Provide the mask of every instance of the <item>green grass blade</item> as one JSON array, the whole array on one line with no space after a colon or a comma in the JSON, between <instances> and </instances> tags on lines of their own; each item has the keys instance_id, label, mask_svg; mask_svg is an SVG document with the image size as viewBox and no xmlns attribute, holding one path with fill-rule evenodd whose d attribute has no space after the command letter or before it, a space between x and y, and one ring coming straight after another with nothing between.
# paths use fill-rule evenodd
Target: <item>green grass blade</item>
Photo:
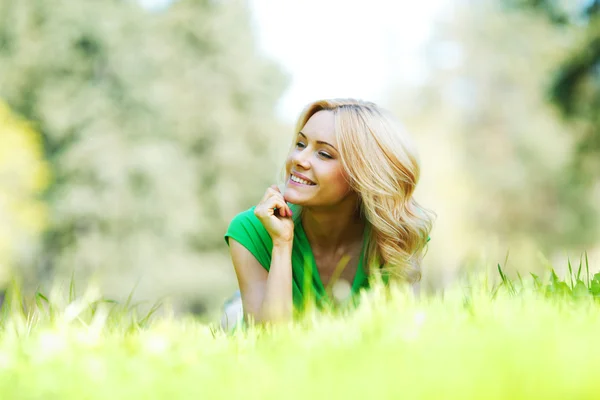
<instances>
[{"instance_id":1,"label":"green grass blade","mask_svg":"<svg viewBox=\"0 0 600 400\"><path fill-rule=\"evenodd\" d=\"M146 315L140 320L138 325L143 328L147 327L149 321L152 316L156 311L162 307L162 303L160 302L156 302L152 307Z\"/></svg>"},{"instance_id":2,"label":"green grass blade","mask_svg":"<svg viewBox=\"0 0 600 400\"><path fill-rule=\"evenodd\" d=\"M577 282L580 281L580 277L582 269L582 255L580 255L579 265L576 277L576 280Z\"/></svg>"},{"instance_id":3,"label":"green grass blade","mask_svg":"<svg viewBox=\"0 0 600 400\"><path fill-rule=\"evenodd\" d=\"M76 298L76 292L75 283L74 272L73 270L71 277L69 287L69 303L72 303Z\"/></svg>"},{"instance_id":4,"label":"green grass blade","mask_svg":"<svg viewBox=\"0 0 600 400\"><path fill-rule=\"evenodd\" d=\"M587 281L586 283L589 289L590 287L590 280L589 263L587 251L585 251L585 259L586 273L586 277Z\"/></svg>"},{"instance_id":5,"label":"green grass blade","mask_svg":"<svg viewBox=\"0 0 600 400\"><path fill-rule=\"evenodd\" d=\"M124 310L127 311L134 307L132 304L133 296L136 289L140 282L141 278L140 277L130 292L123 306Z\"/></svg>"},{"instance_id":6,"label":"green grass blade","mask_svg":"<svg viewBox=\"0 0 600 400\"><path fill-rule=\"evenodd\" d=\"M520 287L523 288L524 284L523 286L523 279L519 271L517 271L517 276L519 280Z\"/></svg>"},{"instance_id":7,"label":"green grass blade","mask_svg":"<svg viewBox=\"0 0 600 400\"><path fill-rule=\"evenodd\" d=\"M510 294L515 294L516 292L514 287L511 281L504 273L500 264L498 264L497 267L503 283L505 287L506 287Z\"/></svg>"},{"instance_id":8,"label":"green grass blade","mask_svg":"<svg viewBox=\"0 0 600 400\"><path fill-rule=\"evenodd\" d=\"M568 265L569 277L570 287L572 288L574 287L573 278L573 273L572 266L570 261L570 257L568 257Z\"/></svg>"},{"instance_id":9,"label":"green grass blade","mask_svg":"<svg viewBox=\"0 0 600 400\"><path fill-rule=\"evenodd\" d=\"M540 290L543 286L543 284L541 280L538 275L534 274L535 273L530 273L533 279L534 285L535 290Z\"/></svg>"}]
</instances>

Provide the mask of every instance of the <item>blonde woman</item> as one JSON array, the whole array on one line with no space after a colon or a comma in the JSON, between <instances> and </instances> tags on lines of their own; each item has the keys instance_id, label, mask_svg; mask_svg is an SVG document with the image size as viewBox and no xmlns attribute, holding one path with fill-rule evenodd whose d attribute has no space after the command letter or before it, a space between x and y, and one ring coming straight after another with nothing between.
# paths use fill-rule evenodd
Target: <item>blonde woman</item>
<instances>
[{"instance_id":1,"label":"blonde woman","mask_svg":"<svg viewBox=\"0 0 600 400\"><path fill-rule=\"evenodd\" d=\"M345 286L352 295L369 287L369 277L380 271L389 278L415 284L420 280L420 264L432 225L433 213L419 206L413 196L419 177L419 166L413 143L391 114L372 103L348 99L319 100L308 105L299 117L293 139L293 145L286 160L284 180L281 188L275 185L269 187L258 205L237 215L232 221L225 235L240 289L239 295L227 304L222 322L223 328L230 328L242 313L259 323L291 320L295 308L301 307L309 290L318 303L328 302L332 295L328 288Z\"/></svg>"}]
</instances>

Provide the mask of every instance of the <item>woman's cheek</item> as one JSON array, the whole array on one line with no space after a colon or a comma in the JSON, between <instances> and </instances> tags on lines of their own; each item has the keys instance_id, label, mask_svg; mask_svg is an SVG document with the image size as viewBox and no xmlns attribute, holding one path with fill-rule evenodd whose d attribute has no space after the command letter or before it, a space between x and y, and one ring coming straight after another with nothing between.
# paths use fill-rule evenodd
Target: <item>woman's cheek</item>
<instances>
[{"instance_id":1,"label":"woman's cheek","mask_svg":"<svg viewBox=\"0 0 600 400\"><path fill-rule=\"evenodd\" d=\"M328 180L330 183L330 188L334 190L336 194L341 196L345 194L348 189L348 185L343 173L339 171L335 171L335 173L331 174Z\"/></svg>"}]
</instances>

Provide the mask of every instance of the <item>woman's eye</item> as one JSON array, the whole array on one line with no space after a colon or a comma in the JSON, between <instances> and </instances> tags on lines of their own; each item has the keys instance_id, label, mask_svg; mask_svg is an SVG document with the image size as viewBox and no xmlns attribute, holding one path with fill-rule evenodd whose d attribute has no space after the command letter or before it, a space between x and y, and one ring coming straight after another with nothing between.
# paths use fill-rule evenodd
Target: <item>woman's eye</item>
<instances>
[{"instance_id":1,"label":"woman's eye","mask_svg":"<svg viewBox=\"0 0 600 400\"><path fill-rule=\"evenodd\" d=\"M332 159L333 157L327 153L325 152L319 152L319 155L323 157L328 159Z\"/></svg>"},{"instance_id":2,"label":"woman's eye","mask_svg":"<svg viewBox=\"0 0 600 400\"><path fill-rule=\"evenodd\" d=\"M301 142L297 142L296 145L296 147L304 148L305 146L305 144Z\"/></svg>"}]
</instances>

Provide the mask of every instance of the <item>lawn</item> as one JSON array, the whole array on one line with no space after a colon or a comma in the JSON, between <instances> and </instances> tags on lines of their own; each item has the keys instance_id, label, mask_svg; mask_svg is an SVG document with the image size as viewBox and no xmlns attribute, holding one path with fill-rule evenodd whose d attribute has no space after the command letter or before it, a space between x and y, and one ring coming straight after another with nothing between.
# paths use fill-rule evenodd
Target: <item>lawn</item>
<instances>
[{"instance_id":1,"label":"lawn","mask_svg":"<svg viewBox=\"0 0 600 400\"><path fill-rule=\"evenodd\" d=\"M79 297L72 293L61 300L60 292L46 296L39 294L24 307L18 290L14 290L3 307L2 332L0 339L0 398L5 399L297 399L329 398L358 399L596 399L600 397L596 367L600 365L600 306L596 298L600 291L600 277L578 270L562 281L554 273L544 280L531 278L511 280L501 273L504 283L492 287L480 279L460 285L439 295L417 299L401 289L377 287L363 297L358 310L337 315L310 314L303 322L266 329L253 328L230 335L190 318L164 316L144 318L135 315L134 307L101 301L91 292Z\"/></svg>"}]
</instances>

